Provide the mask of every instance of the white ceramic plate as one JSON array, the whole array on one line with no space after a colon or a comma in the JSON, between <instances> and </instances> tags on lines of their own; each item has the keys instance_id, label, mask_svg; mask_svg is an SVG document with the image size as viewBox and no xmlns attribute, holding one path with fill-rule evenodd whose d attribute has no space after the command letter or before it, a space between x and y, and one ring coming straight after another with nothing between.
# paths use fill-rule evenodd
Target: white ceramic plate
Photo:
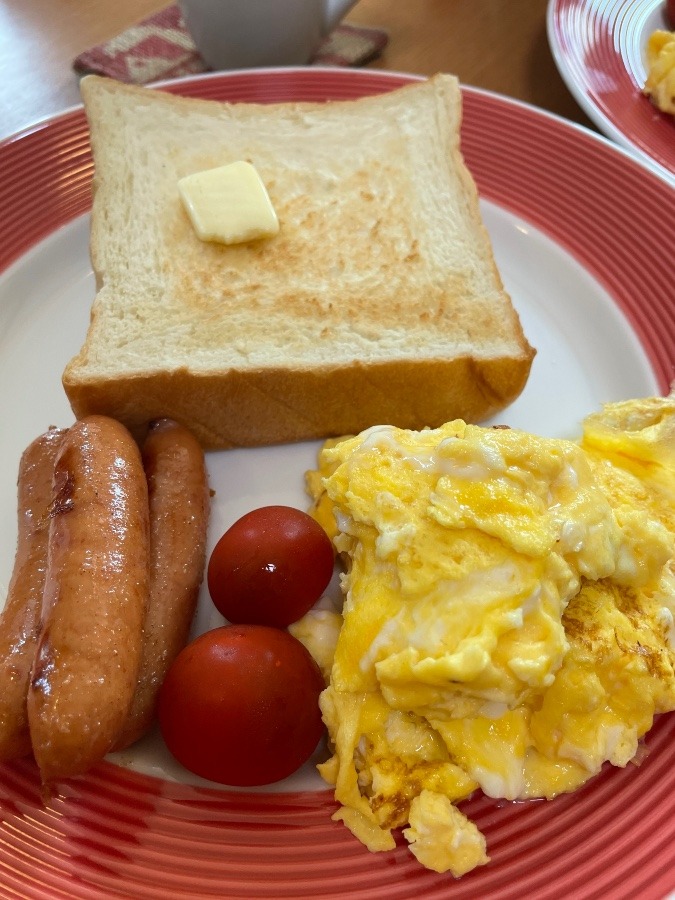
<instances>
[{"instance_id":1,"label":"white ceramic plate","mask_svg":"<svg viewBox=\"0 0 675 900\"><path fill-rule=\"evenodd\" d=\"M0 894L48 897L346 897L373 900L417 897L588 897L620 876L628 896L658 897L673 886L675 852L675 776L669 752L675 730L674 717L663 717L649 737L649 756L639 771L608 770L579 792L547 804L499 804L477 795L462 806L487 836L492 863L458 882L419 867L402 842L392 853L371 855L340 825L330 821L334 801L309 764L289 781L255 792L235 792L198 781L172 762L155 735L76 782L66 784L44 805L32 762L0 767ZM552 436L576 436L582 418L603 402L666 391L675 359L675 310L670 259L658 248L656 214L675 220L675 192L628 155L585 130L507 99L467 88L464 92L463 151L482 195L482 209L503 278L537 354L525 393L497 420ZM0 145L0 211L0 459L0 588L9 580L15 540L15 479L21 449L50 424L67 425L73 420L59 381L64 365L83 340L95 287L88 256L90 158L84 117L76 110ZM318 443L209 454L208 467L215 494L208 549L233 520L249 509L271 502L304 506L303 473L314 464ZM200 77L171 85L171 90L208 98L261 100L349 98L394 88L411 78L379 72L305 69ZM220 623L204 590L195 631Z\"/></svg>"}]
</instances>

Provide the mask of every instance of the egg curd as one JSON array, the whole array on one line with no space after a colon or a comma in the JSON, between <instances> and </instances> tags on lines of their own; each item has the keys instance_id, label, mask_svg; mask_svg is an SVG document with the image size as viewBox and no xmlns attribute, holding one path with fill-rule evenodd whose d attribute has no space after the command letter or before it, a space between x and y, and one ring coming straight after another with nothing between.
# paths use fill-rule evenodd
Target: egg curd
<instances>
[{"instance_id":1,"label":"egg curd","mask_svg":"<svg viewBox=\"0 0 675 900\"><path fill-rule=\"evenodd\" d=\"M333 755L320 769L342 807L335 813L371 851L394 848L393 830L401 827L412 851L425 867L459 876L488 861L485 838L454 804L480 787L486 795L510 800L553 796L579 787L607 762L624 767L636 754L640 737L651 727L654 715L675 709L675 561L675 397L612 404L586 420L580 443L544 438L505 428L483 428L455 420L438 429L414 432L379 426L322 448L318 470L307 474L316 514L347 561L341 625L330 618L330 638L319 641L320 621L300 623L296 632L322 648L322 664L329 681L320 701Z\"/></svg>"},{"instance_id":2,"label":"egg curd","mask_svg":"<svg viewBox=\"0 0 675 900\"><path fill-rule=\"evenodd\" d=\"M649 37L646 48L647 76L643 91L661 111L675 115L675 33L659 29L653 32Z\"/></svg>"}]
</instances>

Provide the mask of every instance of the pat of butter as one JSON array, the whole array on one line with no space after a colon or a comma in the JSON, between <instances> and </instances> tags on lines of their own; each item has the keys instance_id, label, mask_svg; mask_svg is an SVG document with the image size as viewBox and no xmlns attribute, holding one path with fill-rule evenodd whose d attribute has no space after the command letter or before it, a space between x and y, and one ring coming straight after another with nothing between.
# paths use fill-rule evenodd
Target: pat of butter
<instances>
[{"instance_id":1,"label":"pat of butter","mask_svg":"<svg viewBox=\"0 0 675 900\"><path fill-rule=\"evenodd\" d=\"M248 162L240 161L189 175L179 180L178 187L184 205L198 237L203 241L212 241L227 244L235 244L276 235L280 229L277 216L266 189L255 167Z\"/></svg>"}]
</instances>

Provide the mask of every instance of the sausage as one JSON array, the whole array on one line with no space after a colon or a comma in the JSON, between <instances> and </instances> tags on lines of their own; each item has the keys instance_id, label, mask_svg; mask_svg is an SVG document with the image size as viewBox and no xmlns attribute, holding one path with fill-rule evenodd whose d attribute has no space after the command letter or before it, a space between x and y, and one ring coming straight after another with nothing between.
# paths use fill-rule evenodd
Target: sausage
<instances>
[{"instance_id":1,"label":"sausage","mask_svg":"<svg viewBox=\"0 0 675 900\"><path fill-rule=\"evenodd\" d=\"M150 516L150 598L145 626L141 670L131 710L116 749L127 747L145 733L153 722L159 689L172 662L187 642L205 567L206 540L209 511L209 491L204 456L201 446L187 429L170 419L160 419L152 424L142 449L143 458L148 485Z\"/></svg>"},{"instance_id":2,"label":"sausage","mask_svg":"<svg viewBox=\"0 0 675 900\"><path fill-rule=\"evenodd\" d=\"M46 578L42 611L42 629L32 671L27 700L28 718L33 751L45 785L61 778L84 773L112 748L128 715L140 666L143 624L148 602L149 533L147 488L140 452L129 432L120 423L103 416L90 416L74 424L64 437L55 462Z\"/></svg>"},{"instance_id":3,"label":"sausage","mask_svg":"<svg viewBox=\"0 0 675 900\"><path fill-rule=\"evenodd\" d=\"M18 538L14 565L4 609L0 618L0 761L5 762L30 754L31 749L26 706L29 680L38 639L42 600L47 565L48 515L55 458L65 431L53 428L37 438L25 449L20 461L17 485Z\"/></svg>"}]
</instances>

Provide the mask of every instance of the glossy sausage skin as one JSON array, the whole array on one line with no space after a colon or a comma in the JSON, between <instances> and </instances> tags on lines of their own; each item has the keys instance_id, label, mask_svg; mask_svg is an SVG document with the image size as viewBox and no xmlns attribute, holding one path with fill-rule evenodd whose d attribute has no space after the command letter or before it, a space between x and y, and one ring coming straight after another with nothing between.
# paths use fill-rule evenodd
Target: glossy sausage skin
<instances>
[{"instance_id":1,"label":"glossy sausage skin","mask_svg":"<svg viewBox=\"0 0 675 900\"><path fill-rule=\"evenodd\" d=\"M47 566L48 518L55 458L65 431L52 429L33 441L22 454L17 482L18 506L18 537L14 566L4 609L0 618L0 761L4 762L30 754L31 747L27 716L26 701L30 675L38 640L42 601Z\"/></svg>"},{"instance_id":2,"label":"glossy sausage skin","mask_svg":"<svg viewBox=\"0 0 675 900\"><path fill-rule=\"evenodd\" d=\"M206 539L209 510L209 490L203 450L188 429L169 419L160 419L152 424L142 450L148 485L150 516L150 600L145 624L142 660L138 683L130 714L117 747L126 747L143 735L153 722L159 689L172 662L187 642L205 567Z\"/></svg>"},{"instance_id":3,"label":"glossy sausage skin","mask_svg":"<svg viewBox=\"0 0 675 900\"><path fill-rule=\"evenodd\" d=\"M128 431L120 423L102 416L91 416L76 423L66 434L55 461L47 572L43 599L42 630L32 672L27 705L32 747L44 783L85 772L109 751L117 739L128 714L140 666L143 625L148 599L149 530L147 488L139 449Z\"/></svg>"}]
</instances>

